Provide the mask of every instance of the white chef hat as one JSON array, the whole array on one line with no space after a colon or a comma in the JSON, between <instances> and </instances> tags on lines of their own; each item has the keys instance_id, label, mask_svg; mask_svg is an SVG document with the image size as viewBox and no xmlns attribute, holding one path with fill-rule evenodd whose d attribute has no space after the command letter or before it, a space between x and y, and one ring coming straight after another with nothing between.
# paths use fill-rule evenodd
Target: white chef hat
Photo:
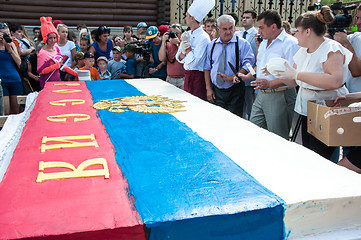
<instances>
[{"instance_id":1,"label":"white chef hat","mask_svg":"<svg viewBox=\"0 0 361 240\"><path fill-rule=\"evenodd\" d=\"M215 0L194 0L194 1L190 7L187 12L188 12L189 15L194 17L198 22L201 22L203 19L215 5Z\"/></svg>"}]
</instances>

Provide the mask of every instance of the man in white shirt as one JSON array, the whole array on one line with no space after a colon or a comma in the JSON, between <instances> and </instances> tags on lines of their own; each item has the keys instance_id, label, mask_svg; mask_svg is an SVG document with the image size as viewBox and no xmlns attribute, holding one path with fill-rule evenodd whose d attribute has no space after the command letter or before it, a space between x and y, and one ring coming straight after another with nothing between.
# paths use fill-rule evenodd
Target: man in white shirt
<instances>
[{"instance_id":1,"label":"man in white shirt","mask_svg":"<svg viewBox=\"0 0 361 240\"><path fill-rule=\"evenodd\" d=\"M243 12L242 17L242 24L244 28L244 30L240 32L239 36L247 40L251 45L252 50L255 56L256 56L257 50L257 46L255 40L255 38L257 34L257 30L254 26L257 19L257 13L253 10L247 10ZM255 97L254 90L252 86L250 85L250 81L246 81L245 84L245 97L242 117L245 119L249 119L252 107Z\"/></svg>"},{"instance_id":2,"label":"man in white shirt","mask_svg":"<svg viewBox=\"0 0 361 240\"><path fill-rule=\"evenodd\" d=\"M276 134L288 140L294 111L294 107L296 96L296 90L285 86L280 80L271 75L265 76L261 69L265 67L269 60L273 58L282 58L287 60L291 66L294 64L293 57L299 48L297 39L286 33L282 26L281 18L277 11L273 10L266 10L259 15L257 19L259 29L258 33L262 35L263 40L260 45L258 51L256 63L256 80L250 83L256 89L260 89L253 105L250 118L251 122ZM251 74L246 75L238 74L245 81L254 79Z\"/></svg>"},{"instance_id":3,"label":"man in white shirt","mask_svg":"<svg viewBox=\"0 0 361 240\"><path fill-rule=\"evenodd\" d=\"M214 0L211 1L207 0L195 0L185 15L185 20L187 25L191 30L183 34L181 38L182 40L181 44L176 55L176 60L183 64L185 72L184 90L206 101L206 90L203 70L204 62L206 58L206 52L207 46L210 41L209 35L204 31L200 23L210 10L214 7L215 3Z\"/></svg>"}]
</instances>

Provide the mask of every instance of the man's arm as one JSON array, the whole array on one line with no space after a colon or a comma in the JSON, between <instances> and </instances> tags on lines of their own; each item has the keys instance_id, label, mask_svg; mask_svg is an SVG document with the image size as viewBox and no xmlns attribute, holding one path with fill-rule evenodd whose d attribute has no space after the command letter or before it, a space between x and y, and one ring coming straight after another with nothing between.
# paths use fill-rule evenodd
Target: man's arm
<instances>
[{"instance_id":1,"label":"man's arm","mask_svg":"<svg viewBox=\"0 0 361 240\"><path fill-rule=\"evenodd\" d=\"M210 70L204 70L205 83L206 87L207 100L213 103L214 103L215 95L212 89L211 85L211 81Z\"/></svg>"},{"instance_id":2,"label":"man's arm","mask_svg":"<svg viewBox=\"0 0 361 240\"><path fill-rule=\"evenodd\" d=\"M334 40L335 40L341 44L343 46L353 53L353 55L351 61L348 66L349 70L350 70L353 77L357 77L361 76L361 62L360 58L358 58L353 47L351 43L347 37L347 34L343 32L336 32L334 35Z\"/></svg>"},{"instance_id":3,"label":"man's arm","mask_svg":"<svg viewBox=\"0 0 361 240\"><path fill-rule=\"evenodd\" d=\"M162 61L166 61L166 57L167 53L166 52L166 48L167 40L169 39L169 35L168 34L164 34L162 40L161 46L159 52L158 51L159 60Z\"/></svg>"}]
</instances>

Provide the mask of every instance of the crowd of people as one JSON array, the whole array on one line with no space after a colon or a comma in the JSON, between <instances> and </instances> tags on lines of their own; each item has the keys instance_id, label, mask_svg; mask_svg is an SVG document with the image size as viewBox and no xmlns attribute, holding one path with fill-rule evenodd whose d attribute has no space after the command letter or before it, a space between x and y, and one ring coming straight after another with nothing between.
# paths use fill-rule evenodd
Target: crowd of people
<instances>
[{"instance_id":1,"label":"crowd of people","mask_svg":"<svg viewBox=\"0 0 361 240\"><path fill-rule=\"evenodd\" d=\"M282 22L281 17L276 10L267 10L259 14L252 10L243 11L241 22L243 30L236 30L238 19L235 14L224 14L217 19L213 18L204 19L210 9L206 6L197 7L192 5L185 15L186 26L165 23L158 26L149 26L144 22L138 22L135 35L131 26L124 26L123 36L117 35L111 36L111 29L102 25L90 32L85 24L78 24L77 33L70 33L67 26L60 21L52 21L51 17L41 17L41 28L33 28L34 39L30 39L23 26L0 23L0 76L1 80L0 95L5 105L0 104L0 115L20 112L16 96L33 91L40 91L48 81L77 81L79 70L90 71L91 80L129 79L136 78L159 78L204 100L224 108L241 117L284 138L288 139L295 111L302 117L302 144L330 160L336 148L327 146L307 132L307 101L312 100L328 100L353 99L361 96L361 33L357 32L349 35L344 32L336 32L333 39L327 38L327 25L336 19L328 5L319 10L306 12L296 19L294 33L287 22ZM337 163L361 174L361 159L360 148L345 148L345 157ZM265 65L273 58L281 58L285 60L285 70L270 73ZM361 31L361 5L357 10L356 24Z\"/></svg>"}]
</instances>

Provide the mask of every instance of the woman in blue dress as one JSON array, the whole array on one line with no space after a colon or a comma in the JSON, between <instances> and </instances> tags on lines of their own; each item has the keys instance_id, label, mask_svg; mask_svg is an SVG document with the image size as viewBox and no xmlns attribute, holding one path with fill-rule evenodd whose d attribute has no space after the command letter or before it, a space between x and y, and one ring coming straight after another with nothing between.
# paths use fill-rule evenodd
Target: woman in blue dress
<instances>
[{"instance_id":1,"label":"woman in blue dress","mask_svg":"<svg viewBox=\"0 0 361 240\"><path fill-rule=\"evenodd\" d=\"M110 33L110 28L109 28L105 26L99 26L96 32L95 39L96 40L91 46L89 50L90 51L96 56L96 59L102 56L106 57L107 59L111 59L112 55L113 43L111 39L109 39Z\"/></svg>"},{"instance_id":2,"label":"woman in blue dress","mask_svg":"<svg viewBox=\"0 0 361 240\"><path fill-rule=\"evenodd\" d=\"M22 84L21 79L17 70L20 66L21 60L16 47L10 38L10 32L8 27L6 23L0 23L0 76L1 84L3 91L3 97L5 108L5 115L14 114L19 113L19 106L17 100L17 96L23 94L23 88Z\"/></svg>"}]
</instances>

